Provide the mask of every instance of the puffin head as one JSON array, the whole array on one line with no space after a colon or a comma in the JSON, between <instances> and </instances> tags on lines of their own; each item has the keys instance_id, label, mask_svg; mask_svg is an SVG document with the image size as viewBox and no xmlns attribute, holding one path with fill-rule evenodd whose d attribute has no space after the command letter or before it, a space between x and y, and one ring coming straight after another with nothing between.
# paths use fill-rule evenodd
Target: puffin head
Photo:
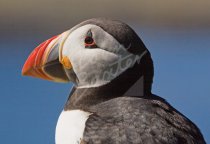
<instances>
[{"instance_id":1,"label":"puffin head","mask_svg":"<svg viewBox=\"0 0 210 144\"><path fill-rule=\"evenodd\" d=\"M109 83L122 75L125 75L125 83L136 74L139 79L142 75L144 78L144 86L146 91L150 91L153 77L153 63L149 52L139 37L129 26L122 22L103 18L95 18L83 22L66 31L59 35L53 37L40 44L29 56L23 67L22 72L23 75L31 76L57 82L72 82L79 88L99 87ZM126 74L126 70L131 72Z\"/></svg>"}]
</instances>

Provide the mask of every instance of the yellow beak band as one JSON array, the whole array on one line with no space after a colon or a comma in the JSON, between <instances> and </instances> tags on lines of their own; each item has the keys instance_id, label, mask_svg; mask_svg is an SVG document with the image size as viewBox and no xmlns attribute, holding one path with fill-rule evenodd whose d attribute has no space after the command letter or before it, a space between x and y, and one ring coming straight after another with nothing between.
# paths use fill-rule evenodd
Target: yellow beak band
<instances>
[{"instance_id":1,"label":"yellow beak band","mask_svg":"<svg viewBox=\"0 0 210 144\"><path fill-rule=\"evenodd\" d=\"M64 56L61 60L62 65L67 69L71 69L72 67L72 65L68 57L66 56Z\"/></svg>"}]
</instances>

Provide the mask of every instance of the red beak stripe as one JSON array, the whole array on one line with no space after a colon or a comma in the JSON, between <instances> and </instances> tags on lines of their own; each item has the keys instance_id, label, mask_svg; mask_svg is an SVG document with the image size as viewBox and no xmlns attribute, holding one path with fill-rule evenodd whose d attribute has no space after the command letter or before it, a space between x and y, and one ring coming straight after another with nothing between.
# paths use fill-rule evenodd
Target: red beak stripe
<instances>
[{"instance_id":1,"label":"red beak stripe","mask_svg":"<svg viewBox=\"0 0 210 144\"><path fill-rule=\"evenodd\" d=\"M55 36L51 38L42 43L32 51L32 52L29 56L24 65L22 71L22 75L32 76L34 77L38 77L43 79L52 80L48 75L46 75L42 69L43 65L43 58L44 60L43 56L45 52L46 49L51 42L59 36Z\"/></svg>"}]
</instances>

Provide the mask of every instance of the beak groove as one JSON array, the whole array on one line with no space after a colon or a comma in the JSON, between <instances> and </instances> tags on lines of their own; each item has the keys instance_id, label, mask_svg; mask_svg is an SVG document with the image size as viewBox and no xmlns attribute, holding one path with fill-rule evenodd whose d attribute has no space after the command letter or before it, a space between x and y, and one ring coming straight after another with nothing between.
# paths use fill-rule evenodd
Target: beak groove
<instances>
[{"instance_id":1,"label":"beak groove","mask_svg":"<svg viewBox=\"0 0 210 144\"><path fill-rule=\"evenodd\" d=\"M69 80L65 72L64 68L66 68L66 66L61 64L62 55L62 51L63 45L70 32L68 31L67 31L59 35L53 37L45 41L35 48L31 53L27 59L22 69L22 75L35 77L47 80L58 82L68 82ZM71 69L70 65L68 68ZM70 64L70 60L69 63L67 64Z\"/></svg>"}]
</instances>

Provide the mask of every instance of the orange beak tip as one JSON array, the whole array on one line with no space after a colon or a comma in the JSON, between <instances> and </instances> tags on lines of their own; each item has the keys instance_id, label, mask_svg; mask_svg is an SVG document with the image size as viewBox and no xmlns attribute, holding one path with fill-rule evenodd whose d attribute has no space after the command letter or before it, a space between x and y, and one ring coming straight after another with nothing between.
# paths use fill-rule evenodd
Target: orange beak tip
<instances>
[{"instance_id":1,"label":"orange beak tip","mask_svg":"<svg viewBox=\"0 0 210 144\"><path fill-rule=\"evenodd\" d=\"M64 70L64 66L66 69L70 69L72 66L69 60L66 58L63 59L62 63L60 63L59 58L59 50L60 50L58 46L60 46L64 41L67 36L68 32L67 34L61 37L58 37L61 35L55 36L45 41L35 48L31 53L25 63L23 67L21 72L22 76L29 76L43 79L58 82L68 82L69 80ZM54 52L57 52L57 55L53 53ZM52 55L49 54L51 54L52 52Z\"/></svg>"},{"instance_id":2,"label":"orange beak tip","mask_svg":"<svg viewBox=\"0 0 210 144\"><path fill-rule=\"evenodd\" d=\"M49 78L43 71L40 67L42 66L42 61L43 63L42 59L43 61L45 51L48 46L52 40L53 40L58 36L56 36L52 37L52 38L45 41L35 48L31 53L25 63L22 69L22 75L25 76L29 76L41 78L49 80Z\"/></svg>"},{"instance_id":3,"label":"orange beak tip","mask_svg":"<svg viewBox=\"0 0 210 144\"><path fill-rule=\"evenodd\" d=\"M22 69L22 75L25 76L30 76L30 72L33 68L33 62L34 64L33 59L32 60L30 56L26 61Z\"/></svg>"},{"instance_id":4,"label":"orange beak tip","mask_svg":"<svg viewBox=\"0 0 210 144\"><path fill-rule=\"evenodd\" d=\"M21 73L23 77L24 76L30 76L30 70L28 70L24 68L23 68Z\"/></svg>"}]
</instances>

